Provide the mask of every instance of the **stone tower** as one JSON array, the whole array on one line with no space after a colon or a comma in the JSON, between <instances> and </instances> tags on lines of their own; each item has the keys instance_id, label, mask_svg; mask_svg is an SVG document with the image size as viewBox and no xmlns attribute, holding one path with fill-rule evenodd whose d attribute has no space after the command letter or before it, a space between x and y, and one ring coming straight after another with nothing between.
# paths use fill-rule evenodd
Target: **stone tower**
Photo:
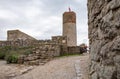
<instances>
[{"instance_id":1,"label":"stone tower","mask_svg":"<svg viewBox=\"0 0 120 79\"><path fill-rule=\"evenodd\" d=\"M67 46L76 46L77 45L77 41L76 28L76 13L72 11L71 11L70 7L68 12L64 12L63 17L63 36L67 36Z\"/></svg>"}]
</instances>

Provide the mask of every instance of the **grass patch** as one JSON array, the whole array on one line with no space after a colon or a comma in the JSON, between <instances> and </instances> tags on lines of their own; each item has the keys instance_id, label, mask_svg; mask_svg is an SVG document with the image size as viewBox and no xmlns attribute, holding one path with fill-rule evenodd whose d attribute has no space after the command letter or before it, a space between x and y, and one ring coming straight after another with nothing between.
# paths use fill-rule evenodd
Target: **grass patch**
<instances>
[{"instance_id":1,"label":"grass patch","mask_svg":"<svg viewBox=\"0 0 120 79\"><path fill-rule=\"evenodd\" d=\"M7 53L8 55L8 53L12 48L10 46L6 46L4 47L0 47L0 59L4 59L6 55Z\"/></svg>"},{"instance_id":2,"label":"grass patch","mask_svg":"<svg viewBox=\"0 0 120 79\"><path fill-rule=\"evenodd\" d=\"M0 52L0 59L4 59L5 57L5 53L4 52Z\"/></svg>"},{"instance_id":3,"label":"grass patch","mask_svg":"<svg viewBox=\"0 0 120 79\"><path fill-rule=\"evenodd\" d=\"M9 65L10 62L11 63L17 63L18 61L18 59L19 55L15 53L10 54L6 55L5 59Z\"/></svg>"},{"instance_id":4,"label":"grass patch","mask_svg":"<svg viewBox=\"0 0 120 79\"><path fill-rule=\"evenodd\" d=\"M23 52L24 55L28 55L33 53L31 49L29 49Z\"/></svg>"}]
</instances>

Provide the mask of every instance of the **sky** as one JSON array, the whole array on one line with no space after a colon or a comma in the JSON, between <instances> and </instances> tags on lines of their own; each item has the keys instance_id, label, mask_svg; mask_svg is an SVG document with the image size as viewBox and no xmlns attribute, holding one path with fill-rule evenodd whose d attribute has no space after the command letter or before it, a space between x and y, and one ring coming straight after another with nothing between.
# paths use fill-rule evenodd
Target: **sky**
<instances>
[{"instance_id":1,"label":"sky","mask_svg":"<svg viewBox=\"0 0 120 79\"><path fill-rule=\"evenodd\" d=\"M88 44L88 32L87 15L87 0L0 0L0 40L6 40L7 38L7 30L14 30L19 29L19 30L28 34L39 40L50 39L51 39L51 36L57 36L62 35L62 25L63 27L62 20L62 16L65 11L68 11L69 6L73 12L74 11L76 13L77 23L76 22L77 30L77 44L80 45L81 43L85 43Z\"/></svg>"}]
</instances>

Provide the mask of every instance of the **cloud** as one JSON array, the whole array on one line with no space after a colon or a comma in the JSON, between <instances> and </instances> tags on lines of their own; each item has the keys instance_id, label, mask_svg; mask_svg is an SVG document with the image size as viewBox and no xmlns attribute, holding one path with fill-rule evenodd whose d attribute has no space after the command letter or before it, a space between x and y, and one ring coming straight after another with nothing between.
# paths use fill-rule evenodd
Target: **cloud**
<instances>
[{"instance_id":1,"label":"cloud","mask_svg":"<svg viewBox=\"0 0 120 79\"><path fill-rule=\"evenodd\" d=\"M87 17L87 0L0 0L0 34L0 38L1 40L5 40L7 36L6 33L7 30L14 29L19 29L24 32L38 39L48 39L52 36L58 35L62 35L62 14L66 11L68 11L68 7L70 6L72 10L76 12L77 18L77 30L78 44L79 44L83 42L87 43L88 38L88 34Z\"/></svg>"}]
</instances>

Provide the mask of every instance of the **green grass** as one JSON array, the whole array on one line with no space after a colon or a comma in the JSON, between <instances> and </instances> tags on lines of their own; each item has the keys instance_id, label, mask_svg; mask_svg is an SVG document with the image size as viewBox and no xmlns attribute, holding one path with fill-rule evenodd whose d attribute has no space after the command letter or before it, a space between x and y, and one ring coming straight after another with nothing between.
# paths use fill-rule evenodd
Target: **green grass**
<instances>
[{"instance_id":1,"label":"green grass","mask_svg":"<svg viewBox=\"0 0 120 79\"><path fill-rule=\"evenodd\" d=\"M0 59L4 59L6 55L7 53L8 55L8 53L12 48L10 46L6 46L4 47L0 47Z\"/></svg>"},{"instance_id":2,"label":"green grass","mask_svg":"<svg viewBox=\"0 0 120 79\"><path fill-rule=\"evenodd\" d=\"M0 59L4 59L5 55L5 53L4 52L0 52Z\"/></svg>"},{"instance_id":3,"label":"green grass","mask_svg":"<svg viewBox=\"0 0 120 79\"><path fill-rule=\"evenodd\" d=\"M19 55L20 54L15 53L11 53L7 55L6 55L5 59L9 65L10 62L11 63L17 63Z\"/></svg>"}]
</instances>

